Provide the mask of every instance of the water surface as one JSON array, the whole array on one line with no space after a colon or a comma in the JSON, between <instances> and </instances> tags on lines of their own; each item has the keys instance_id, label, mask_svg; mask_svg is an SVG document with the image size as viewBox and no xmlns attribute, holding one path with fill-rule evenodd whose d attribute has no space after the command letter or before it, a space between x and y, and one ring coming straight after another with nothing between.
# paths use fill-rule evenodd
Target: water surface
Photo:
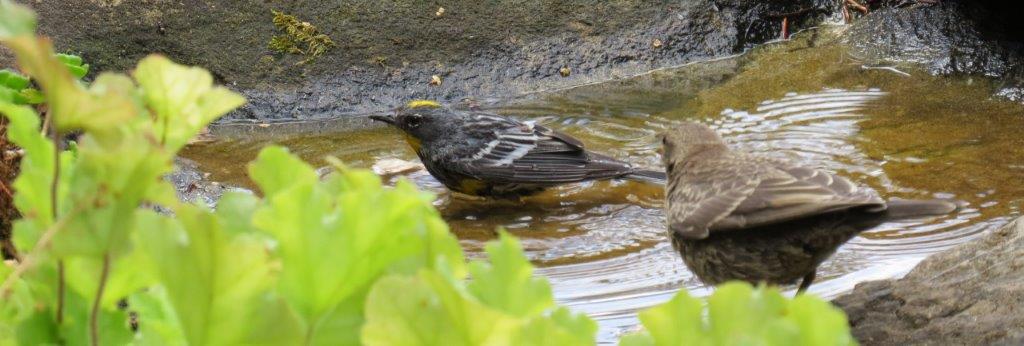
<instances>
[{"instance_id":1,"label":"water surface","mask_svg":"<svg viewBox=\"0 0 1024 346\"><path fill-rule=\"evenodd\" d=\"M1024 192L1024 106L991 98L992 82L977 78L939 78L908 66L867 66L850 58L829 28L805 33L791 41L767 45L743 56L688 65L621 80L560 91L539 93L485 105L486 110L531 120L580 138L590 149L641 165L659 167L656 134L683 120L695 120L714 126L735 149L785 157L843 174L878 191L887 198L953 198L964 205L955 215L887 223L863 233L845 245L819 269L818 281L809 291L832 298L861 281L901 276L925 256L966 241L1000 225L1019 213ZM503 226L521 238L529 256L551 282L559 301L600 321L602 341L609 342L636 325L635 311L667 300L681 287L701 296L710 290L686 270L664 235L661 187L618 181L592 182L553 189L523 203L479 201L453 198L423 171L408 174L417 184L440 193L437 205L471 258L480 256L483 243L496 237L495 229ZM226 139L190 146L183 155L199 162L216 180L243 186L250 185L243 168L261 146L271 142L282 144L307 159L320 164L325 155L335 155L354 167L370 167L384 159L417 160L396 131L383 128L345 131L356 122L340 121L334 123L257 127L248 130L270 134L230 140L232 130L214 128Z\"/></svg>"}]
</instances>

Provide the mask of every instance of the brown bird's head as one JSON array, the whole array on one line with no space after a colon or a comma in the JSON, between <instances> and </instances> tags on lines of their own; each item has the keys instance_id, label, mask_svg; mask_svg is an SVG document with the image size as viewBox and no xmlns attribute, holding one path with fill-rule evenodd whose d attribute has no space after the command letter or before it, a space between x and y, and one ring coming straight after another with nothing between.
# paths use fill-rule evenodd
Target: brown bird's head
<instances>
[{"instance_id":1,"label":"brown bird's head","mask_svg":"<svg viewBox=\"0 0 1024 346\"><path fill-rule=\"evenodd\" d=\"M693 122L685 122L661 134L663 148L662 159L666 167L671 167L678 163L683 163L689 161L693 156L711 149L720 150L727 150L727 146L719 135L713 130L705 125Z\"/></svg>"}]
</instances>

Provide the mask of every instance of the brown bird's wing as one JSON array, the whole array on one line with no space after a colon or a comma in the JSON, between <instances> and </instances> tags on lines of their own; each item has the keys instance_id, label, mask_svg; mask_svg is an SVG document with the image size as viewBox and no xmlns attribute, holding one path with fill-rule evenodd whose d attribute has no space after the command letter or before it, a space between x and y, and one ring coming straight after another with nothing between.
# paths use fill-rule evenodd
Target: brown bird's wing
<instances>
[{"instance_id":1,"label":"brown bird's wing","mask_svg":"<svg viewBox=\"0 0 1024 346\"><path fill-rule=\"evenodd\" d=\"M721 219L710 227L712 231L748 228L777 223L828 212L857 207L867 207L884 211L886 203L872 189L858 186L841 176L822 170L800 166L784 160L765 158L747 157L760 167L760 182L756 189L726 217Z\"/></svg>"},{"instance_id":2,"label":"brown bird's wing","mask_svg":"<svg viewBox=\"0 0 1024 346\"><path fill-rule=\"evenodd\" d=\"M872 206L879 209L885 209L885 203L873 190L859 187L843 177L824 171L800 166L780 160L731 153L718 158L701 162L680 173L681 179L671 179L669 190L669 225L671 230L686 238L697 239L705 238L710 232L743 229L786 221L831 211L862 206Z\"/></svg>"},{"instance_id":3,"label":"brown bird's wing","mask_svg":"<svg viewBox=\"0 0 1024 346\"><path fill-rule=\"evenodd\" d=\"M695 239L707 238L711 226L730 215L735 209L752 195L760 183L757 165L744 164L736 165L730 160L705 160L699 164L681 167L677 173L670 167L667 195L668 204L667 215L670 230L684 238Z\"/></svg>"},{"instance_id":4,"label":"brown bird's wing","mask_svg":"<svg viewBox=\"0 0 1024 346\"><path fill-rule=\"evenodd\" d=\"M600 155L585 151L582 143L573 137L530 123L517 122L506 118L507 122L496 128L493 139L467 160L461 162L461 168L466 174L493 184L509 183L550 185L614 177L634 171L628 164Z\"/></svg>"}]
</instances>

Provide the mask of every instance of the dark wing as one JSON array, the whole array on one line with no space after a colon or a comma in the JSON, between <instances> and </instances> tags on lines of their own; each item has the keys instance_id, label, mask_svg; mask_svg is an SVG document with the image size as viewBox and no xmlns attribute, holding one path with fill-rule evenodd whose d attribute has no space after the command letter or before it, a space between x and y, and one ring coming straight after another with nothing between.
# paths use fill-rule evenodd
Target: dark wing
<instances>
[{"instance_id":1,"label":"dark wing","mask_svg":"<svg viewBox=\"0 0 1024 346\"><path fill-rule=\"evenodd\" d=\"M762 177L758 186L750 196L735 208L732 213L712 226L711 230L725 230L747 228L776 223L828 212L858 207L866 207L884 211L886 204L873 189L858 186L844 177L822 170L800 166L784 160L751 157L762 169Z\"/></svg>"},{"instance_id":2,"label":"dark wing","mask_svg":"<svg viewBox=\"0 0 1024 346\"><path fill-rule=\"evenodd\" d=\"M700 239L715 231L724 231L748 228L786 221L831 211L863 206L885 209L885 203L873 190L859 187L843 177L820 170L798 166L781 160L729 154L715 160L705 161L680 174L681 179L673 179L669 191L669 226L675 232L687 238Z\"/></svg>"},{"instance_id":3,"label":"dark wing","mask_svg":"<svg viewBox=\"0 0 1024 346\"><path fill-rule=\"evenodd\" d=\"M489 116L479 116L496 123L493 139L469 158L461 162L461 168L468 175L493 183L537 184L548 185L614 177L634 171L628 164L600 155L587 152L581 142L572 137L529 122L520 122L505 118Z\"/></svg>"}]
</instances>

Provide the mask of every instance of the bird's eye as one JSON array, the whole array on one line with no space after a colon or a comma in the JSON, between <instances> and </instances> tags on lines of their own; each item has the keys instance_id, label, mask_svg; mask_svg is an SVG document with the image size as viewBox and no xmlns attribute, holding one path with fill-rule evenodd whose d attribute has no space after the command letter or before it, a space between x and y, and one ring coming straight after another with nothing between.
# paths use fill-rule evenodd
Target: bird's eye
<instances>
[{"instance_id":1,"label":"bird's eye","mask_svg":"<svg viewBox=\"0 0 1024 346\"><path fill-rule=\"evenodd\" d=\"M414 128L419 127L422 121L422 116L419 114L412 114L407 117L405 121L406 125L410 128Z\"/></svg>"}]
</instances>

